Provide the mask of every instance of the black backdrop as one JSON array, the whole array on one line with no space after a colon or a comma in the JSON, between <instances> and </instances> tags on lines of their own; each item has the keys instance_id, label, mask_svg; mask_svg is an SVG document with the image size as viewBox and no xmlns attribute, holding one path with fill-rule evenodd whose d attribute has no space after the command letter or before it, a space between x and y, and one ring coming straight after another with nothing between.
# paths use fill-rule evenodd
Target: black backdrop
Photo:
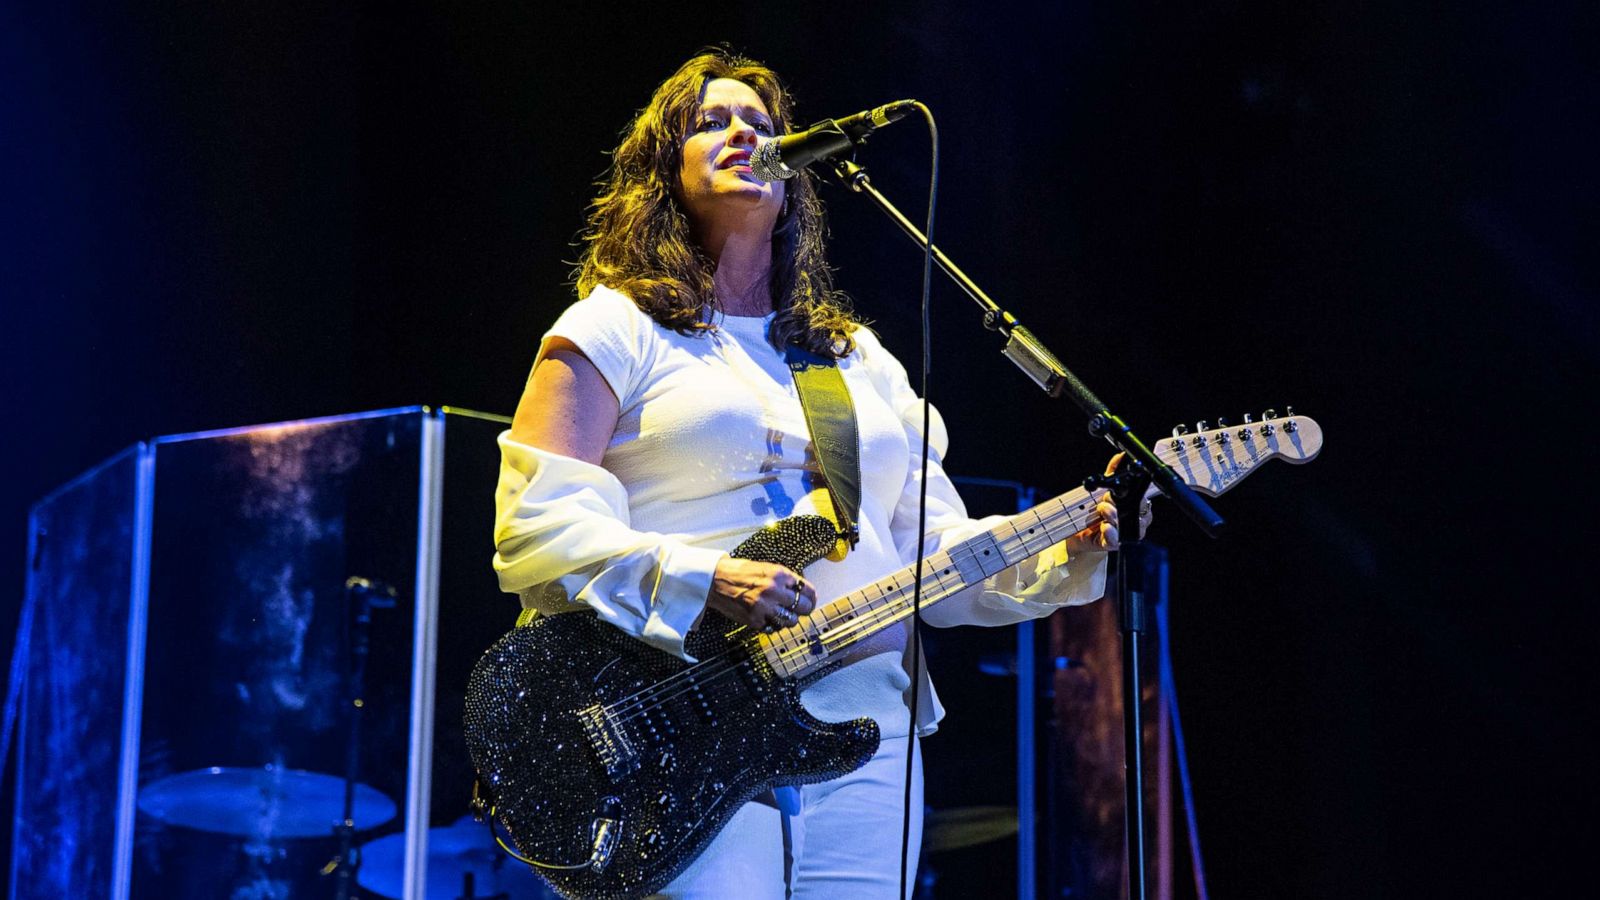
<instances>
[{"instance_id":1,"label":"black backdrop","mask_svg":"<svg viewBox=\"0 0 1600 900\"><path fill-rule=\"evenodd\" d=\"M1218 504L1235 526L1226 543L1207 543L1168 509L1156 529L1176 560L1175 647L1212 882L1218 896L1538 896L1583 872L1572 858L1592 799L1578 734L1594 708L1578 649L1595 647L1580 459L1595 379L1595 15L1591 4L1264 2L982 5L935 0L914 5L766 8L731 3L556 13L532 6L351 9L342 5L9 3L0 15L0 360L7 421L0 503L0 624L8 646L22 587L26 506L72 475L142 436L423 402L510 412L540 333L567 301L572 239L615 134L654 84L701 44L725 40L777 66L796 91L803 121L912 96L930 103L944 130L939 241L994 296L1035 328L1118 411L1152 437L1178 422L1291 405L1323 423L1328 449L1308 468L1267 470ZM1103 461L1072 409L1048 403L997 355L964 296L935 284L933 393L955 434L950 469L1064 489ZM827 190L839 279L901 357L915 363L918 256L863 200ZM877 136L865 159L884 191L914 210L926 189L927 139L911 121Z\"/></svg>"}]
</instances>

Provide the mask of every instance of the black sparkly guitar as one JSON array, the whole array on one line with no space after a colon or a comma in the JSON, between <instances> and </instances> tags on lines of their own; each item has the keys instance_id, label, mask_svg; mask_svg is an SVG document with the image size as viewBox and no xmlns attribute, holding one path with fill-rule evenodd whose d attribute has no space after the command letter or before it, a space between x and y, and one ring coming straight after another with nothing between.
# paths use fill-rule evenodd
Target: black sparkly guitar
<instances>
[{"instance_id":1,"label":"black sparkly guitar","mask_svg":"<svg viewBox=\"0 0 1600 900\"><path fill-rule=\"evenodd\" d=\"M862 766L878 749L879 727L869 717L831 724L812 717L799 702L800 691L831 668L847 648L911 616L913 566L819 607L794 625L771 634L756 633L708 611L686 641L693 665L644 643L581 611L538 619L503 636L476 663L467 690L465 732L473 762L493 800L492 814L524 857L562 896L577 898L631 898L660 889L693 861L743 803L772 787L826 782ZM921 602L925 608L1098 522L1096 504L1105 491L1080 488L1013 517L994 529L926 557ZM1198 491L1215 497L1270 459L1307 462L1321 449L1321 430L1311 418L1269 414L1265 421L1160 440L1155 453ZM801 572L833 548L833 523L816 516L798 516L762 529L732 552L736 557L775 562Z\"/></svg>"}]
</instances>

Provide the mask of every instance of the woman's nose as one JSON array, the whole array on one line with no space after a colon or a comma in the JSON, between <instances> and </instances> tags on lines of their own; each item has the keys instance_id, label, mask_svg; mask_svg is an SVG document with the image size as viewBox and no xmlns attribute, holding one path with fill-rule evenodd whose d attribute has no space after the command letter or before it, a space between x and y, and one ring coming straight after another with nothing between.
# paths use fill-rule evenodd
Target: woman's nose
<instances>
[{"instance_id":1,"label":"woman's nose","mask_svg":"<svg viewBox=\"0 0 1600 900\"><path fill-rule=\"evenodd\" d=\"M728 140L730 144L744 143L753 148L757 143L757 133L751 125L740 118L736 117L730 121L730 134Z\"/></svg>"}]
</instances>

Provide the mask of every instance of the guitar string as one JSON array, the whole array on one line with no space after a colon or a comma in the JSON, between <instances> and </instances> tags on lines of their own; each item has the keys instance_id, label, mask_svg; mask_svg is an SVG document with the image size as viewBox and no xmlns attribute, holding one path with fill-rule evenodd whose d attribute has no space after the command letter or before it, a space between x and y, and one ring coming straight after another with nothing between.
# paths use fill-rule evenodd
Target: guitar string
<instances>
[{"instance_id":1,"label":"guitar string","mask_svg":"<svg viewBox=\"0 0 1600 900\"><path fill-rule=\"evenodd\" d=\"M1052 532L1064 523L1071 526L1074 533L1084 527L1078 524L1075 513L1087 505L1093 494L1075 491L1048 504L1043 504L1008 521L1010 534L999 534L1001 527L975 537L989 537L1004 561L1015 552L1018 559L1025 559L1059 542ZM858 612L841 625L829 627L818 633L817 639L843 646L840 642L859 630L876 631L878 622L883 621L882 610L891 609L913 589L910 582L893 585L870 603L865 614ZM979 564L981 543L976 546L960 545L934 557L933 573L924 578L924 588L937 590L941 599L967 586L968 582L960 582L953 588L944 582L951 572L963 569L962 563ZM798 646L780 647L780 660L810 652L810 641ZM1034 551L1029 542L1042 542L1033 534L1037 530L1044 530L1043 546ZM1034 523L1025 529L1016 520L1030 515ZM1078 493L1084 493L1084 500L1078 500Z\"/></svg>"},{"instance_id":2,"label":"guitar string","mask_svg":"<svg viewBox=\"0 0 1600 900\"><path fill-rule=\"evenodd\" d=\"M1071 526L1073 534L1088 526L1079 524L1069 507L1048 517L1040 515L1036 527L1044 529L1046 534L1045 548L1032 552L1029 544L1032 528L1025 532L1014 527L1012 535L995 540L996 547L1007 567L1013 564L1009 561L1014 553L1019 562L1058 543L1051 533L1053 525L1065 524ZM856 632L864 630L852 621L851 626L830 631L820 638L825 641L832 639L840 650L856 642ZM903 615L886 617L878 614L872 617L870 631L874 632L909 615L909 610L892 602L881 608L893 611L905 610ZM964 584L937 596L936 600L942 599L968 586ZM902 600L911 587L907 586L896 591L895 599ZM795 651L780 654L780 659L786 661ZM1087 519L1090 524L1097 519L1091 509ZM936 589L946 589L948 585L936 584ZM802 652L809 652L809 648L798 648ZM1048 525L1044 523L1052 519L1057 520Z\"/></svg>"},{"instance_id":3,"label":"guitar string","mask_svg":"<svg viewBox=\"0 0 1600 900\"><path fill-rule=\"evenodd\" d=\"M819 632L816 638L830 645L830 650L843 649L910 615L909 608L902 604L910 589L910 584L885 591L870 602L864 614L858 613L847 625ZM630 722L671 701L721 680L721 676L737 671L751 661L742 653L738 658L719 668L707 668L698 673L700 677L693 683L669 694L654 696L635 702L625 715L618 715L617 724ZM810 653L811 641L806 641L791 647L776 646L779 661ZM933 586L941 591L930 602L937 602L965 587L964 583L954 587L937 583ZM655 694L667 684L665 680L636 694ZM924 578L925 588L929 581L937 581L941 574L935 574ZM721 661L732 653L731 648L713 660ZM1026 542L1018 538L1014 541L1026 552ZM801 628L790 637L795 637L804 632ZM757 644L750 656L760 652Z\"/></svg>"},{"instance_id":4,"label":"guitar string","mask_svg":"<svg viewBox=\"0 0 1600 900\"><path fill-rule=\"evenodd\" d=\"M1079 523L1074 512L1086 512L1086 524L1096 519L1090 501L1096 502L1105 494L1079 490L1006 521L1010 535L995 535L1001 527L977 537L990 537L1003 560L1020 550L1019 560L1030 557L1029 536L1036 527L1046 531L1045 549L1055 544L1050 531L1065 522L1074 533L1089 525ZM711 665L726 661L736 648L732 647L720 654L605 707L622 722L629 722L664 704L719 680L721 676L736 671L747 661L744 654L722 666ZM843 649L906 617L895 601L902 601L912 586L907 584L892 587L868 603L866 614L856 613L845 625L819 631L815 637L833 650ZM786 642L800 638L804 631L797 625L784 630L792 633L773 641L780 663L811 654L811 640L804 640L786 647ZM952 568L961 568L952 558L949 565L935 565L933 574L924 578L924 584L940 591L933 601L941 600L965 587L965 582L953 588L942 582ZM960 545L943 554L947 559L963 551L976 563L979 548ZM1035 524L1025 531L1016 524L1016 519L1031 512ZM663 692L685 678L691 682L668 694ZM1056 510L1044 511L1053 504Z\"/></svg>"},{"instance_id":5,"label":"guitar string","mask_svg":"<svg viewBox=\"0 0 1600 900\"><path fill-rule=\"evenodd\" d=\"M625 715L624 722L693 690L700 684L708 684L722 674L736 670L743 661L743 656L726 666L713 665L724 661L736 648L731 647L725 652L606 706L613 715ZM1044 527L1048 536L1052 527L1047 522L1058 524L1063 519L1080 531L1074 512L1083 511L1091 500L1097 500L1099 495L1080 489L1030 511L1036 527ZM819 639L837 644L853 632L867 628L877 630L876 622L884 620L881 604L868 615L857 615L851 619L851 625L818 634ZM790 625L790 634L774 641L780 659L785 660L798 654L809 653L810 641L784 646L804 632ZM1011 535L1000 535L994 544L1013 541L1027 550L1027 533L1017 526L1015 518L1007 522ZM897 586L869 603L877 604L903 597L904 588ZM957 546L944 555L955 554L963 550L976 560L977 548ZM685 680L692 682L668 694L664 692ZM936 565L935 581L942 576L940 570L948 571L946 565ZM993 531L980 536L996 537Z\"/></svg>"},{"instance_id":6,"label":"guitar string","mask_svg":"<svg viewBox=\"0 0 1600 900\"><path fill-rule=\"evenodd\" d=\"M653 695L672 687L683 681L692 681L698 677L709 678L728 669L712 668L712 664L725 660L739 648L736 644L671 676L606 705L606 711L616 714L626 711L631 714L640 711L642 705L656 699ZM801 622L773 633L773 644L781 648L785 640L795 640L803 630ZM688 690L693 690L695 685L691 684L661 699L660 703L678 697ZM827 605L832 606L857 593L864 593L876 585L870 585ZM739 664L735 661L734 668Z\"/></svg>"},{"instance_id":7,"label":"guitar string","mask_svg":"<svg viewBox=\"0 0 1600 900\"><path fill-rule=\"evenodd\" d=\"M1035 554L1028 545L1035 528L1045 530L1044 550L1057 543L1051 531L1066 524L1076 533L1097 518L1090 502L1096 502L1107 493L1078 490L1013 518L1000 527L977 537L988 537L1004 559L1016 552L1019 561ZM720 676L739 670L747 661L744 653L728 661L736 648L731 647L718 656L606 707L621 722L628 722L701 687L721 680ZM910 586L895 585L871 601L866 614L857 613L848 624L819 632L815 639L836 652L904 618L905 612L897 613L896 601L902 601ZM924 580L939 591L936 601L965 586L964 582L953 589L942 581L952 566L959 568L952 556L964 554L976 563L980 546L960 545L941 555L952 564L936 563L934 574ZM801 638L806 629L790 625L789 634L772 642L779 664L791 663L794 657L810 655L813 641ZM1018 521L1030 513L1034 524L1026 529ZM689 683L668 692L687 676ZM1080 523L1078 513L1085 514Z\"/></svg>"},{"instance_id":8,"label":"guitar string","mask_svg":"<svg viewBox=\"0 0 1600 900\"><path fill-rule=\"evenodd\" d=\"M714 656L604 707L610 713L629 712L620 721L629 721L741 667L747 661L747 654L741 653L729 661L742 646L735 645ZM1094 524L1097 519L1090 504L1098 504L1110 491L1078 489L1009 519L1003 525L1010 528L1010 537L993 537L999 527L976 537L990 537L1005 559L1004 543L1013 539L1026 552L1027 540L1015 523L1024 515L1032 514L1037 525L1045 528L1048 538L1051 527L1044 522L1063 519L1077 531ZM896 586L868 603L869 614L851 616L847 625L817 632L816 639L832 649L843 649L903 618L910 613L900 612L894 601L902 599L909 588ZM799 623L776 633L773 643L779 663L788 663L794 656L811 654L812 641L802 639L805 629ZM1247 462L1251 467L1279 454L1274 441L1268 438L1259 452L1253 437L1240 441L1251 452ZM1171 465L1185 452L1175 441L1154 453L1164 464ZM1082 511L1087 507L1090 514L1082 525L1075 520L1074 509ZM690 682L685 687L670 694L662 693L682 681ZM930 579L937 582L942 575L936 572ZM1051 505L1056 509L1048 513L1040 512ZM1205 453L1206 465L1210 466L1209 453ZM947 552L953 554L960 550L959 546ZM942 599L949 594L942 593L935 599ZM1023 553L1023 560L1033 553ZM1056 542L1049 541L1045 549ZM786 647L789 641L797 642Z\"/></svg>"},{"instance_id":9,"label":"guitar string","mask_svg":"<svg viewBox=\"0 0 1600 900\"><path fill-rule=\"evenodd\" d=\"M626 715L621 721L628 721L647 711L692 691L700 684L708 684L719 675L736 670L743 661L742 655L728 666L720 667L711 664L724 661L737 648L731 647L721 653L657 683L607 705L606 710L614 715ZM810 641L801 639L804 630L798 624L775 633L774 644L781 658L809 651ZM867 610L880 609L884 600L902 596L905 589L897 585L875 599L868 601ZM857 612L850 620L850 628L869 627L877 616L876 612L866 616ZM820 640L836 639L849 632L842 628L818 634ZM924 580L938 580L954 566L953 560L951 566L935 565L935 574ZM661 692L681 685L676 683L686 680L692 682L667 695ZM959 546L939 555L947 558L961 550ZM1036 528L1042 526L1043 516L1035 513ZM976 558L976 550L969 548L966 552ZM871 585L855 593L862 593L877 585ZM1020 537L1020 532L1013 528L1013 537ZM1065 513L1070 521L1070 508Z\"/></svg>"},{"instance_id":10,"label":"guitar string","mask_svg":"<svg viewBox=\"0 0 1600 900\"><path fill-rule=\"evenodd\" d=\"M843 649L911 615L902 602L910 586L895 585L868 602L868 613L851 616L847 625L823 629L814 637L832 651ZM724 661L738 647L731 647L701 667L695 667L631 695L630 713L619 721L630 721L702 685L709 685L725 674L736 671L748 661L745 653L722 667L711 667L708 663ZM1091 491L1079 489L1026 512L1033 514L1035 527L1042 527L1046 533L1045 549L1056 544L1050 530L1064 521L1075 533L1101 520L1094 506L1110 492L1103 489ZM999 534L1001 527L977 536L988 537L1005 561L1012 552L1020 549L1019 562L1041 551L1030 551L1028 540L1034 529L1022 530L1017 523L1024 513L1002 523L1010 534ZM801 640L805 630L797 624L777 633L790 633L773 641L778 663L787 663L797 656L809 656L812 651L812 640ZM941 591L934 601L943 599L966 585L950 590L940 580L949 574L949 568L939 563L932 574L923 580ZM701 675L685 689L668 694L662 693L678 676ZM946 559L958 568L953 557L960 552L977 561L977 548L964 544L945 552ZM623 707L624 700L607 708L614 711ZM790 677L803 673L803 666L790 673ZM1086 513L1081 523L1075 515L1080 512Z\"/></svg>"},{"instance_id":11,"label":"guitar string","mask_svg":"<svg viewBox=\"0 0 1600 900\"><path fill-rule=\"evenodd\" d=\"M694 689L696 677L707 680L723 672L738 668L738 660L729 668L718 668L711 665L724 660L738 648L730 647L722 652L605 706L608 712L615 714L640 712L682 695L685 691ZM995 529L974 537L992 536L1003 527L1009 527L1011 535L1026 549L1026 540L1016 522L1026 516L1032 516L1035 526L1044 528L1048 537L1053 524L1062 519L1073 526L1075 532L1088 525L1078 525L1074 517L1074 510L1092 510L1091 503L1096 503L1109 492L1102 489L1092 491L1080 488L1010 518ZM786 640L796 639L803 630L798 624L774 633L781 636L788 630L790 637L775 639L780 659L809 652L810 641L804 641L785 648ZM660 692L676 686L681 681L691 682L684 689L662 697ZM848 632L835 631L817 635L820 640L837 639ZM850 622L861 622L864 628L875 620L857 615ZM1056 541L1046 541L1046 549ZM959 548L952 548L947 554L956 552ZM946 568L940 564L935 569Z\"/></svg>"},{"instance_id":12,"label":"guitar string","mask_svg":"<svg viewBox=\"0 0 1600 900\"><path fill-rule=\"evenodd\" d=\"M1066 494L1054 501L1058 506L1055 512L1037 515L1039 521L1064 519L1073 527L1074 533L1101 520L1091 507L1083 524L1079 524L1073 514L1075 509L1081 512L1090 501L1096 505L1111 492L1103 488L1095 491L1084 491L1084 502L1073 508ZM1240 467L1248 466L1253 467L1270 459L1280 453L1272 439L1266 440L1264 447L1257 449L1253 438L1240 440L1251 455L1242 463L1235 457L1231 459L1233 465ZM1027 540L1016 526L1021 514L1005 522L1011 527L1011 536L995 539L996 546L1002 548L1002 558L1006 557L1005 544L1012 539L1022 547L1024 560L1034 554L1027 551ZM887 608L896 610L898 614L890 617L874 616L871 633L910 616L910 609L890 604ZM1183 452L1180 446L1171 443L1167 451L1158 450L1156 454L1164 464L1172 464ZM809 653L809 647L800 647L779 653L780 663L795 655ZM843 649L856 642L854 637L837 645L837 649ZM818 635L825 642L843 629ZM1212 462L1207 454L1205 460L1208 471ZM1046 503L1029 511L1041 510ZM901 589L898 596L903 597L905 589ZM998 529L985 534L993 536ZM1055 541L1050 541L1047 546L1054 546ZM1050 526L1045 526L1048 537ZM948 595L939 595L939 600Z\"/></svg>"},{"instance_id":13,"label":"guitar string","mask_svg":"<svg viewBox=\"0 0 1600 900\"><path fill-rule=\"evenodd\" d=\"M1082 530L1087 524L1080 524L1074 512L1089 507L1084 522L1089 523L1094 517L1093 509L1087 502L1096 495L1086 493L1083 502L1073 503L1061 502L1056 510L1045 512L1045 504L1020 514L1016 519L1032 513L1034 523L1025 530L1013 520L1008 521L1011 531L1009 535L996 536L999 527L980 536L991 537L995 548L1007 567L1016 563L1009 562L1014 552L1018 562L1043 552L1065 538L1057 538L1063 524L1070 527L1072 533ZM951 558L948 565L940 564L934 566L935 571L924 583L934 582L933 587L941 589L948 587L941 581L953 569L960 570L963 566ZM968 556L967 563L980 563L978 547L959 546L947 552L951 555L961 552ZM902 598L911 587L898 585L891 589L897 598ZM851 628L843 626L828 632L830 636L848 634ZM1044 530L1043 539L1032 536L1038 530ZM1036 550L1030 547L1030 542L1043 544ZM961 583L956 590L966 587L968 583Z\"/></svg>"},{"instance_id":14,"label":"guitar string","mask_svg":"<svg viewBox=\"0 0 1600 900\"><path fill-rule=\"evenodd\" d=\"M692 668L697 678L687 685L673 685L669 682L679 681L689 670L657 683L607 707L608 711L618 715L618 722L630 721L660 706L719 680L720 676L736 671L748 662L747 654L740 654L726 666L714 667L709 664L726 661L742 643ZM806 630L799 623L774 634L772 645L779 655L808 652L811 641L801 639ZM869 612L865 615L858 613L852 622L880 617L885 606L884 601L903 596L903 588L892 592L886 591L879 598L869 601L870 606L860 608ZM749 656L763 655L758 641L753 641ZM820 632L817 637L826 640L832 632ZM669 693L662 693L668 686L682 688ZM792 641L798 642L788 646L783 645Z\"/></svg>"}]
</instances>

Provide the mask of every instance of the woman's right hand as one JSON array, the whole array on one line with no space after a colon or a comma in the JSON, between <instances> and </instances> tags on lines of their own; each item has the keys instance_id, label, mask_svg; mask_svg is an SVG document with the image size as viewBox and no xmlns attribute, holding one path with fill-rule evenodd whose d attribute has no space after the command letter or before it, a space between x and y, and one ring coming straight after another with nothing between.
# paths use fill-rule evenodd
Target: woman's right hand
<instances>
[{"instance_id":1,"label":"woman's right hand","mask_svg":"<svg viewBox=\"0 0 1600 900\"><path fill-rule=\"evenodd\" d=\"M716 566L707 600L708 607L737 623L745 625L756 631L774 630L792 625L815 608L817 597L814 587L789 568L775 564L723 556Z\"/></svg>"}]
</instances>

